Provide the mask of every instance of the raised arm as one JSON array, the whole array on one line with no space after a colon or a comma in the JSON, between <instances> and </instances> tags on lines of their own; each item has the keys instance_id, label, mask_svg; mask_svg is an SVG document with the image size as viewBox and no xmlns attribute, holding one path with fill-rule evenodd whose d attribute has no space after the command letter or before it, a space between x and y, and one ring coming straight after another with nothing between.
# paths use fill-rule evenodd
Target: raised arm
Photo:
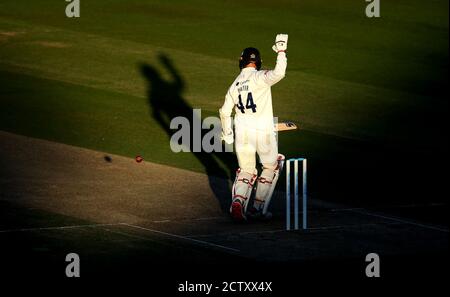
<instances>
[{"instance_id":1,"label":"raised arm","mask_svg":"<svg viewBox=\"0 0 450 297\"><path fill-rule=\"evenodd\" d=\"M287 59L286 54L288 38L288 34L278 34L275 39L275 43L272 48L277 54L277 59L275 68L272 70L263 71L259 74L260 78L258 78L268 85L271 86L275 84L285 77L286 70L287 66Z\"/></svg>"}]
</instances>

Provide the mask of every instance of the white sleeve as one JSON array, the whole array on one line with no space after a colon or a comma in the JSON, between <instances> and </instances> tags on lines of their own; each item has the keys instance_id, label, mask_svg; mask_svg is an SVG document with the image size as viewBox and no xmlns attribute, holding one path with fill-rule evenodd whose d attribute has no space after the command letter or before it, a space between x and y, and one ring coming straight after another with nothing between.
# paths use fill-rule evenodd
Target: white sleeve
<instances>
[{"instance_id":1,"label":"white sleeve","mask_svg":"<svg viewBox=\"0 0 450 297\"><path fill-rule=\"evenodd\" d=\"M286 70L287 66L287 60L286 53L284 52L279 52L278 54L275 68L272 70L260 71L257 76L257 79L258 83L261 82L265 83L266 85L271 86L275 84L285 77Z\"/></svg>"},{"instance_id":2,"label":"white sleeve","mask_svg":"<svg viewBox=\"0 0 450 297\"><path fill-rule=\"evenodd\" d=\"M222 130L225 135L229 135L232 131L232 123L231 116L233 109L235 105L231 93L230 89L229 89L225 97L225 101L223 105L219 110L220 117L222 126Z\"/></svg>"}]
</instances>

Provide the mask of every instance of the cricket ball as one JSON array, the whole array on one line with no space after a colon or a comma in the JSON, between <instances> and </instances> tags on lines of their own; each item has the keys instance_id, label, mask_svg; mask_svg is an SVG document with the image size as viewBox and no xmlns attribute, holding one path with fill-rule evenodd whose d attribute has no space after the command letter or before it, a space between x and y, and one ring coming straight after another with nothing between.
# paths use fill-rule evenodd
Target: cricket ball
<instances>
[{"instance_id":1,"label":"cricket ball","mask_svg":"<svg viewBox=\"0 0 450 297\"><path fill-rule=\"evenodd\" d=\"M139 163L140 163L144 160L142 156L139 155L135 157L136 162Z\"/></svg>"}]
</instances>

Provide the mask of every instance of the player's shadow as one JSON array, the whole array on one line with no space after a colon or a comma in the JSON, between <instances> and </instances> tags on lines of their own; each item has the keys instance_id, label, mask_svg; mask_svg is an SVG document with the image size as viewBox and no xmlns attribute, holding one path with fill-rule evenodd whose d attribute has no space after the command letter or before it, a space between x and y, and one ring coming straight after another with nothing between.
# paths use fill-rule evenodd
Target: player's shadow
<instances>
[{"instance_id":1,"label":"player's shadow","mask_svg":"<svg viewBox=\"0 0 450 297\"><path fill-rule=\"evenodd\" d=\"M139 66L141 74L146 78L147 84L147 98L151 115L167 133L170 139L178 130L174 129L170 129L170 123L173 118L181 116L189 120L191 128L190 143L190 150L201 163L205 169L211 189L218 200L223 211L227 211L231 200L231 195L229 187L229 183L230 177L233 178L238 165L236 159L233 154L222 152L207 153L202 151L200 152L193 152L193 145L192 124L194 119L193 111L193 107L184 99L182 94L185 87L185 82L169 57L161 53L158 58L163 67L164 67L172 77L168 80L164 79L156 67L143 63ZM204 135L208 130L202 131L202 140ZM221 167L221 162L226 168ZM201 121L203 119L195 119ZM168 147L171 144L167 143ZM183 154L183 152L178 153Z\"/></svg>"}]
</instances>

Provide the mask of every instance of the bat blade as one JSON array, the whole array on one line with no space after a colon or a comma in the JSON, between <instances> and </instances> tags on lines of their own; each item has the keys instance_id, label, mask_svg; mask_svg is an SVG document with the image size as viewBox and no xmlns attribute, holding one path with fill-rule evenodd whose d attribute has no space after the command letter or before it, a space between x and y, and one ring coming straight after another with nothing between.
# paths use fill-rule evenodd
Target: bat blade
<instances>
[{"instance_id":1,"label":"bat blade","mask_svg":"<svg viewBox=\"0 0 450 297\"><path fill-rule=\"evenodd\" d=\"M284 121L276 123L275 128L276 131L282 131L297 130L298 128L298 126L294 123L291 121Z\"/></svg>"}]
</instances>

